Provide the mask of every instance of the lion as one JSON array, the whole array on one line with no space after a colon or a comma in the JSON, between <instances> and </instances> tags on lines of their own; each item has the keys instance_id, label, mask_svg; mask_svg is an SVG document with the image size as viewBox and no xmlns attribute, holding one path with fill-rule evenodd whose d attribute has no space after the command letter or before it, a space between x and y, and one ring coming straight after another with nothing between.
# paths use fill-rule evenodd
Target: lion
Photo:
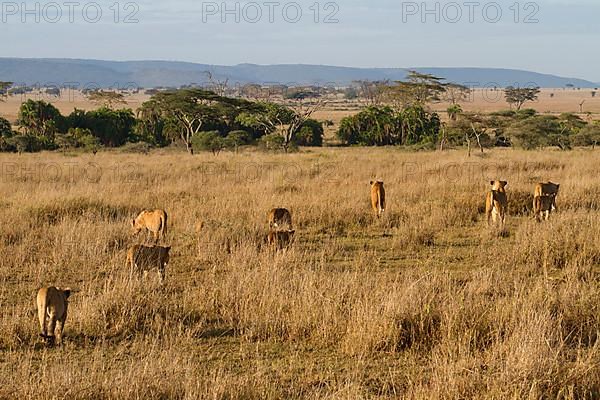
<instances>
[{"instance_id":1,"label":"lion","mask_svg":"<svg viewBox=\"0 0 600 400\"><path fill-rule=\"evenodd\" d=\"M534 191L534 211L535 209L535 202L536 202L535 198L540 196L549 195L553 196L552 198L553 202L552 205L552 209L556 211L557 210L556 203L556 197L559 192L560 184L556 184L551 182L544 183L540 183L536 184Z\"/></svg>"},{"instance_id":2,"label":"lion","mask_svg":"<svg viewBox=\"0 0 600 400\"><path fill-rule=\"evenodd\" d=\"M160 238L164 238L167 234L167 215L166 211L159 209L154 210L145 210L139 213L137 217L131 221L133 235L137 235L141 231L145 229L152 233L154 237L154 243L157 244Z\"/></svg>"},{"instance_id":3,"label":"lion","mask_svg":"<svg viewBox=\"0 0 600 400\"><path fill-rule=\"evenodd\" d=\"M501 223L499 224L503 227L504 226L508 203L505 189L508 184L506 181L490 181L492 188L487 194L486 199L486 216L488 225Z\"/></svg>"},{"instance_id":4,"label":"lion","mask_svg":"<svg viewBox=\"0 0 600 400\"><path fill-rule=\"evenodd\" d=\"M55 330L56 332L56 340L59 345L62 341L62 334L67 316L68 303L68 299L71 293L71 289L67 288L63 289L51 286L39 289L37 296L37 307L39 322L41 330L40 335L47 344L53 345L55 342Z\"/></svg>"},{"instance_id":5,"label":"lion","mask_svg":"<svg viewBox=\"0 0 600 400\"><path fill-rule=\"evenodd\" d=\"M377 217L379 219L385 210L385 194L384 185L383 181L370 181L371 189L371 202L372 208Z\"/></svg>"},{"instance_id":6,"label":"lion","mask_svg":"<svg viewBox=\"0 0 600 400\"><path fill-rule=\"evenodd\" d=\"M292 227L292 217L290 212L285 208L273 208L268 212L267 220L269 224L269 228L278 228L284 226L286 226L291 229Z\"/></svg>"},{"instance_id":7,"label":"lion","mask_svg":"<svg viewBox=\"0 0 600 400\"><path fill-rule=\"evenodd\" d=\"M534 210L534 217L539 223L542 219L548 221L552 209L555 209L555 200L556 194L547 195L535 196L533 204Z\"/></svg>"},{"instance_id":8,"label":"lion","mask_svg":"<svg viewBox=\"0 0 600 400\"><path fill-rule=\"evenodd\" d=\"M295 230L277 231L271 230L267 236L267 243L271 246L278 250L282 250L292 244L294 238Z\"/></svg>"},{"instance_id":9,"label":"lion","mask_svg":"<svg viewBox=\"0 0 600 400\"><path fill-rule=\"evenodd\" d=\"M138 245L134 245L129 248L127 254L126 267L130 267L130 276L136 273L145 275L148 271L154 268L157 268L160 283L163 284L165 277L165 272L169 259L169 252L172 247Z\"/></svg>"}]
</instances>

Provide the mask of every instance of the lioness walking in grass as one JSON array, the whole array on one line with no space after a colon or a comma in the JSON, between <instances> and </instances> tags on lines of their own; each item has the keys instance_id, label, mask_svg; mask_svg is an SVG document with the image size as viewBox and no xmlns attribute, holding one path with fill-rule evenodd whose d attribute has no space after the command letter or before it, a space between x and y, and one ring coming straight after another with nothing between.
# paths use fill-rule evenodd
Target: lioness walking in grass
<instances>
[{"instance_id":1,"label":"lioness walking in grass","mask_svg":"<svg viewBox=\"0 0 600 400\"><path fill-rule=\"evenodd\" d=\"M39 289L37 296L37 308L40 327L41 331L40 335L46 343L51 345L55 343L55 330L56 332L56 342L60 344L62 341L62 334L67 315L68 301L71 292L70 288L62 289L52 286Z\"/></svg>"},{"instance_id":2,"label":"lioness walking in grass","mask_svg":"<svg viewBox=\"0 0 600 400\"><path fill-rule=\"evenodd\" d=\"M506 181L491 181L492 189L486 194L486 217L488 225L494 224L499 225L504 228L506 214L508 205L506 193L505 189L508 184Z\"/></svg>"},{"instance_id":3,"label":"lioness walking in grass","mask_svg":"<svg viewBox=\"0 0 600 400\"><path fill-rule=\"evenodd\" d=\"M155 268L157 269L160 283L164 283L166 267L169 261L169 252L172 247L138 245L134 245L128 249L127 255L126 266L130 268L130 274L133 278L134 274L145 274L150 270Z\"/></svg>"},{"instance_id":4,"label":"lioness walking in grass","mask_svg":"<svg viewBox=\"0 0 600 400\"><path fill-rule=\"evenodd\" d=\"M136 235L143 230L147 230L153 234L155 244L157 244L160 238L164 238L167 234L167 214L165 210L158 209L154 210L145 210L139 213L137 217L131 221L132 229L132 234Z\"/></svg>"}]
</instances>

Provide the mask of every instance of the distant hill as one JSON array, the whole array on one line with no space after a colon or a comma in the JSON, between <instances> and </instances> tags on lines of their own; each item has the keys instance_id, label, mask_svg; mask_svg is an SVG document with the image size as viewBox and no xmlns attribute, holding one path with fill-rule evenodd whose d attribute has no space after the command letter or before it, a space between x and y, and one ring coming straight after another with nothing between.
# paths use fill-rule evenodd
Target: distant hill
<instances>
[{"instance_id":1,"label":"distant hill","mask_svg":"<svg viewBox=\"0 0 600 400\"><path fill-rule=\"evenodd\" d=\"M124 88L130 86L149 88L154 87L178 87L183 85L207 83L206 71L210 71L214 79L223 80L228 77L230 84L258 83L263 84L310 85L327 85L345 86L356 80L401 80L405 78L408 69L414 69L445 78L449 81L476 87L499 86L497 87L535 85L545 88L560 88L569 85L584 88L598 87L600 84L580 79L563 77L526 71L508 69L474 68L359 68L300 64L268 65L243 64L232 66L225 66L167 61L132 61L124 62L93 60L0 58L0 81L11 81L19 84L48 86L53 84L62 86L69 84L81 87L96 85L103 88L114 87Z\"/></svg>"}]
</instances>

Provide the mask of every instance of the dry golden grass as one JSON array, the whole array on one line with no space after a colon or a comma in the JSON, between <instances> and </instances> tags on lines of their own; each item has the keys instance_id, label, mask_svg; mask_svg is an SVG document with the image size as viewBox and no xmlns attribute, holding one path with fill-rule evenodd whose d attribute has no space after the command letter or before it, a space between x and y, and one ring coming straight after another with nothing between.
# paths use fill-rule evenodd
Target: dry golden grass
<instances>
[{"instance_id":1,"label":"dry golden grass","mask_svg":"<svg viewBox=\"0 0 600 400\"><path fill-rule=\"evenodd\" d=\"M468 159L465 152L411 153L392 148L376 149L319 149L288 155L252 153L189 156L166 151L143 155L108 153L66 156L61 154L1 155L0 248L0 398L137 399L141 398L220 399L368 398L447 399L467 398L512 399L596 399L600 397L600 183L597 178L600 152L584 151L542 153L498 150ZM173 245L165 286L159 286L155 273L140 281L130 281L124 265L126 248L131 242L128 222L142 208L165 208L169 214L169 233L164 243ZM63 347L46 348L39 342L34 300L37 289L43 285L70 286L78 291L72 294ZM487 229L481 210L490 179L507 179L510 206L506 233ZM275 253L264 245L268 209L285 205L293 214L296 236L293 247ZM536 180L560 181L559 210L547 223L536 223L526 208ZM377 222L369 206L370 179L384 179L387 197L386 215Z\"/></svg>"}]
</instances>

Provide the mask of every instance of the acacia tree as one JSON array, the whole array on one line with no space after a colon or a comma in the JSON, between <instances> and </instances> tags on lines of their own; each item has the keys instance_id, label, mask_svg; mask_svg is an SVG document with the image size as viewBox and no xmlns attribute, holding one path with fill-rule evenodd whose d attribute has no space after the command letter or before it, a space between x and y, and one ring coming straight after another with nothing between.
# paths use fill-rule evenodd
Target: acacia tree
<instances>
[{"instance_id":1,"label":"acacia tree","mask_svg":"<svg viewBox=\"0 0 600 400\"><path fill-rule=\"evenodd\" d=\"M246 100L220 96L214 92L196 88L189 88L179 90L160 92L156 94L148 101L143 104L137 115L143 115L152 130L162 129L161 124L168 130L175 133L185 145L188 152L193 155L192 138L206 128L208 124L230 126L235 122L237 115L254 107L252 103Z\"/></svg>"},{"instance_id":2,"label":"acacia tree","mask_svg":"<svg viewBox=\"0 0 600 400\"><path fill-rule=\"evenodd\" d=\"M512 107L514 105L517 111L521 109L524 104L529 101L533 101L537 100L540 92L540 87L528 88L517 88L510 86L504 90L506 102Z\"/></svg>"},{"instance_id":3,"label":"acacia tree","mask_svg":"<svg viewBox=\"0 0 600 400\"><path fill-rule=\"evenodd\" d=\"M123 94L113 91L96 90L89 92L87 96L90 101L96 104L112 109L117 105L126 104Z\"/></svg>"},{"instance_id":4,"label":"acacia tree","mask_svg":"<svg viewBox=\"0 0 600 400\"><path fill-rule=\"evenodd\" d=\"M243 85L240 89L240 93L244 98L251 99L255 101L264 100L268 100L270 94L268 90L264 90L262 86L258 84L250 83Z\"/></svg>"},{"instance_id":5,"label":"acacia tree","mask_svg":"<svg viewBox=\"0 0 600 400\"><path fill-rule=\"evenodd\" d=\"M410 70L405 81L398 81L386 88L386 98L393 103L394 108L404 108L413 104L425 105L432 102L439 102L446 91L446 84L443 83L444 79L430 74L426 74Z\"/></svg>"},{"instance_id":6,"label":"acacia tree","mask_svg":"<svg viewBox=\"0 0 600 400\"><path fill-rule=\"evenodd\" d=\"M444 85L445 90L443 93L443 99L447 101L452 105L457 105L461 102L466 101L469 97L472 91L469 87L462 85L454 83L448 83Z\"/></svg>"},{"instance_id":7,"label":"acacia tree","mask_svg":"<svg viewBox=\"0 0 600 400\"><path fill-rule=\"evenodd\" d=\"M484 153L484 148L482 142L482 138L486 133L488 128L486 123L486 119L477 114L470 114L465 116L468 122L471 131L466 130L466 140L468 144L469 150L469 158L471 154L470 149L470 143L471 137L474 137L476 141L481 153Z\"/></svg>"},{"instance_id":8,"label":"acacia tree","mask_svg":"<svg viewBox=\"0 0 600 400\"><path fill-rule=\"evenodd\" d=\"M0 101L5 101L5 100L8 95L8 89L12 86L13 82L8 82L0 81Z\"/></svg>"},{"instance_id":9,"label":"acacia tree","mask_svg":"<svg viewBox=\"0 0 600 400\"><path fill-rule=\"evenodd\" d=\"M287 152L290 146L295 140L296 136L304 125L311 117L315 112L323 107L325 101L319 100L308 103L298 102L293 108L293 115L291 121L282 131L282 135L284 139L283 146L285 151Z\"/></svg>"},{"instance_id":10,"label":"acacia tree","mask_svg":"<svg viewBox=\"0 0 600 400\"><path fill-rule=\"evenodd\" d=\"M358 80L353 82L358 88L358 94L366 101L367 105L376 105L380 104L385 96L384 95L386 89L389 85L389 80L377 81L362 80Z\"/></svg>"},{"instance_id":11,"label":"acacia tree","mask_svg":"<svg viewBox=\"0 0 600 400\"><path fill-rule=\"evenodd\" d=\"M461 146L466 145L469 158L472 152L472 143L475 142L482 154L484 152L484 148L492 145L490 136L487 132L493 124L488 116L474 113L463 112L459 114L456 119L448 121L443 132L443 145L439 145L442 150L447 142L451 144Z\"/></svg>"},{"instance_id":12,"label":"acacia tree","mask_svg":"<svg viewBox=\"0 0 600 400\"><path fill-rule=\"evenodd\" d=\"M220 96L225 96L227 92L229 82L229 78L227 78L220 80L210 71L206 71L204 72L207 77L210 86L209 86L212 91Z\"/></svg>"},{"instance_id":13,"label":"acacia tree","mask_svg":"<svg viewBox=\"0 0 600 400\"><path fill-rule=\"evenodd\" d=\"M192 139L194 135L201 131L206 120L212 116L211 103L221 98L213 92L200 89L182 89L180 90L160 92L155 95L147 102L142 105L142 109L151 110L161 116L171 128L177 132L180 138L185 145L188 152L193 155Z\"/></svg>"},{"instance_id":14,"label":"acacia tree","mask_svg":"<svg viewBox=\"0 0 600 400\"><path fill-rule=\"evenodd\" d=\"M236 119L237 122L246 127L259 131L263 134L269 134L274 133L282 137L281 144L285 152L289 151L291 145L295 142L296 136L300 131L306 122L311 118L312 114L323 106L323 100L317 100L312 102L306 102L298 101L293 107L288 107L284 105L272 103L257 103L255 107L251 110L240 114Z\"/></svg>"}]
</instances>

